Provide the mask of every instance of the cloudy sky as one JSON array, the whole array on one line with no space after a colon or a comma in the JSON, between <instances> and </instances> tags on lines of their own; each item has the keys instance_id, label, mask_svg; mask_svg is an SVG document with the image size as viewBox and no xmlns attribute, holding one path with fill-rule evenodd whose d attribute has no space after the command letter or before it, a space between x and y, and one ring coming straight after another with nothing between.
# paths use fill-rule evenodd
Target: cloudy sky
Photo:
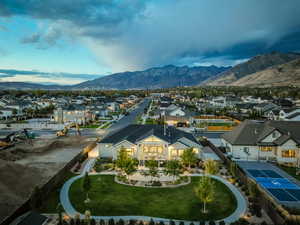
<instances>
[{"instance_id":1,"label":"cloudy sky","mask_svg":"<svg viewBox=\"0 0 300 225\"><path fill-rule=\"evenodd\" d=\"M242 62L255 55L277 50L285 52L292 51L300 52L300 0L294 0L192 0L41 0L0 0L0 81L21 81L47 83L72 84L116 72L140 70L155 66L160 66L168 64L196 66L203 65L232 65Z\"/></svg>"}]
</instances>

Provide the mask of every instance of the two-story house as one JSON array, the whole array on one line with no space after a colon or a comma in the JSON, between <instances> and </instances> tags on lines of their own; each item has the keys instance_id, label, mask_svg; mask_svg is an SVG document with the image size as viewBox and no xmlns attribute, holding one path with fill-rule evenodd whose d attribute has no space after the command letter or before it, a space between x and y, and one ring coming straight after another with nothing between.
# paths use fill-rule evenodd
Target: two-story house
<instances>
[{"instance_id":1,"label":"two-story house","mask_svg":"<svg viewBox=\"0 0 300 225\"><path fill-rule=\"evenodd\" d=\"M221 137L223 146L227 148L227 153L237 160L250 160L254 161L267 160L275 161L279 163L291 165L299 165L300 153L300 122L280 121L258 121L246 120L238 126L233 131L225 133Z\"/></svg>"}]
</instances>

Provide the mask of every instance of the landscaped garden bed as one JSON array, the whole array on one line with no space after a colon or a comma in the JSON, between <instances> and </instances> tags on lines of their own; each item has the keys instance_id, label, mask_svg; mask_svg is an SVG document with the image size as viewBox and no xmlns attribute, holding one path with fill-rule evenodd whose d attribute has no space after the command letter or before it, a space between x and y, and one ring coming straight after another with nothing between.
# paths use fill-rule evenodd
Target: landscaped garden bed
<instances>
[{"instance_id":1,"label":"landscaped garden bed","mask_svg":"<svg viewBox=\"0 0 300 225\"><path fill-rule=\"evenodd\" d=\"M91 182L91 188L89 192L90 203L85 204L86 195L82 190L82 178L73 183L69 192L70 199L72 204L79 212L84 213L87 209L91 211L92 215L103 216L141 215L145 216L166 218L188 220L216 220L224 218L233 213L237 205L235 197L225 184L217 180L213 180L215 187L215 196L213 201L207 204L207 212L203 214L203 206L195 194L195 188L199 181L200 177L193 177L190 184L175 188L149 188L129 186L116 183L113 176L107 175L96 175L90 176Z\"/></svg>"}]
</instances>

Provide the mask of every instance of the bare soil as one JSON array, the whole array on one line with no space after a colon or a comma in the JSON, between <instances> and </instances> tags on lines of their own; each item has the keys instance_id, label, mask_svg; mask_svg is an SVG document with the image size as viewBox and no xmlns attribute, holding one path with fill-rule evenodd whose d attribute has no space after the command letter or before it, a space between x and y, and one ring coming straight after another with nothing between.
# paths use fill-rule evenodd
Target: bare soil
<instances>
[{"instance_id":1,"label":"bare soil","mask_svg":"<svg viewBox=\"0 0 300 225\"><path fill-rule=\"evenodd\" d=\"M8 216L25 202L30 196L35 186L44 184L52 177L86 146L92 141L85 137L73 137L46 139L39 139L35 140L31 143L27 142L18 144L11 148L0 152L0 223L7 216Z\"/></svg>"}]
</instances>

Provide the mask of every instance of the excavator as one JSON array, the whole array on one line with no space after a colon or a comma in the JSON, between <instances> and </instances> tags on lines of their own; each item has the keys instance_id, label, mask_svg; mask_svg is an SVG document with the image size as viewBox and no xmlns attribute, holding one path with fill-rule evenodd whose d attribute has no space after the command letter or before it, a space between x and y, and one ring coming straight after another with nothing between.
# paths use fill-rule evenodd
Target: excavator
<instances>
[{"instance_id":1,"label":"excavator","mask_svg":"<svg viewBox=\"0 0 300 225\"><path fill-rule=\"evenodd\" d=\"M63 130L57 132L56 135L58 137L62 137L67 136L67 135L69 131L69 129L74 128L76 129L76 132L78 136L81 136L80 127L77 123L72 123L64 127L64 129L61 129Z\"/></svg>"},{"instance_id":2,"label":"excavator","mask_svg":"<svg viewBox=\"0 0 300 225\"><path fill-rule=\"evenodd\" d=\"M13 132L9 134L4 138L0 138L0 150L2 150L12 146L16 143L22 141L30 141L31 144L33 139L35 138L35 134L31 132L27 132L29 131L26 129L21 130L23 131Z\"/></svg>"}]
</instances>

